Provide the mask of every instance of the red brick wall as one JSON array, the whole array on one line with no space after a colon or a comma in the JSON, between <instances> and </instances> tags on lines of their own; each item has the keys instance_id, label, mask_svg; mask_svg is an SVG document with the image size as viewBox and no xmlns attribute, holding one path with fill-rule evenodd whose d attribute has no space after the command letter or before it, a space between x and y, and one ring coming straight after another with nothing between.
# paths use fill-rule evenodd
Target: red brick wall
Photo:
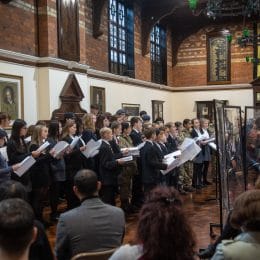
<instances>
[{"instance_id":1,"label":"red brick wall","mask_svg":"<svg viewBox=\"0 0 260 260\"><path fill-rule=\"evenodd\" d=\"M4 4L0 2L0 48L12 51L25 53L31 55L36 55L38 46L37 45L37 37L36 20L35 11L34 0L24 0L25 4L29 4L22 9L14 5L14 3Z\"/></svg>"},{"instance_id":2,"label":"red brick wall","mask_svg":"<svg viewBox=\"0 0 260 260\"><path fill-rule=\"evenodd\" d=\"M135 56L135 78L140 80L151 81L151 68L150 53L145 56L142 55L141 40L141 21L140 19L141 15L141 11L137 4L134 8L135 14L134 35Z\"/></svg>"},{"instance_id":3,"label":"red brick wall","mask_svg":"<svg viewBox=\"0 0 260 260\"><path fill-rule=\"evenodd\" d=\"M207 76L206 33L215 28L211 27L205 27L195 34L186 39L181 45L179 49L178 56L178 61L177 65L173 69L173 82L174 86L186 86L207 85ZM247 56L253 56L253 47L242 48L238 46L237 42L237 38L242 35L243 28L242 24L230 24L228 25L224 25L223 28L229 29L233 37L231 45L231 83L235 84L242 83L249 83L253 78L253 68L252 64L246 63L245 58ZM250 28L250 24L246 25Z\"/></svg>"},{"instance_id":4,"label":"red brick wall","mask_svg":"<svg viewBox=\"0 0 260 260\"><path fill-rule=\"evenodd\" d=\"M56 0L39 0L39 47L37 36L37 24L35 2L34 0L25 0L19 1L28 5L23 6L19 5L17 0L13 0L10 4L5 5L0 3L0 44L0 48L33 55L57 57L58 51ZM178 62L176 66L172 67L172 41L170 28L167 28L167 80L169 86L186 86L207 85L206 56L206 33L212 29L211 27L206 27L188 38L181 45L178 54ZM92 0L79 0L79 17L80 21L79 25L80 39L80 62L88 65L95 69L108 72L108 25L107 4L106 2L101 21L101 29L104 34L97 39L93 38L92 19ZM241 49L236 43L237 39L242 33L242 24L230 24L222 27L229 29L233 36L231 52L232 65L231 66L231 83L244 83L249 82L253 79L252 64L245 63L245 56L252 56L253 52L252 47ZM135 30L134 34L135 48L135 77L140 80L151 81L151 71L150 52L145 56L142 55L141 41L141 11L137 3L135 5Z\"/></svg>"},{"instance_id":5,"label":"red brick wall","mask_svg":"<svg viewBox=\"0 0 260 260\"><path fill-rule=\"evenodd\" d=\"M107 19L108 21L107 8L107 4L105 4L105 6L102 17L101 23L101 27L100 29L105 33L97 39L96 40L93 36L92 19L92 2L91 0L87 0L85 8L86 8L86 40L85 44L86 52L86 58L87 64L96 69L99 70L108 72L108 43L107 39L108 31L108 26Z\"/></svg>"}]
</instances>

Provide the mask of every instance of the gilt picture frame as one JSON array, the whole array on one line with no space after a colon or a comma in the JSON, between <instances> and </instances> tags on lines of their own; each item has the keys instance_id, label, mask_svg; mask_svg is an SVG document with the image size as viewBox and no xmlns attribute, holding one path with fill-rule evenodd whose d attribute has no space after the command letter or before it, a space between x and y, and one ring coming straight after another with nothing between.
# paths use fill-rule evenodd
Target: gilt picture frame
<instances>
[{"instance_id":1,"label":"gilt picture frame","mask_svg":"<svg viewBox=\"0 0 260 260\"><path fill-rule=\"evenodd\" d=\"M13 121L18 118L24 118L24 102L23 81L23 77L19 76L6 74L1 74L0 72L0 108L1 112L3 112L7 113L10 117L11 121Z\"/></svg>"}]
</instances>

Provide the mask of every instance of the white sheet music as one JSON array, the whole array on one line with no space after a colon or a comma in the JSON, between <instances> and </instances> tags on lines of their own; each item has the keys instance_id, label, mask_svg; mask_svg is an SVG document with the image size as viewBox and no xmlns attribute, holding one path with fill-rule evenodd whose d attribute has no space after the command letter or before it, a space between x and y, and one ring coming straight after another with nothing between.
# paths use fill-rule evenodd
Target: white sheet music
<instances>
[{"instance_id":1,"label":"white sheet music","mask_svg":"<svg viewBox=\"0 0 260 260\"><path fill-rule=\"evenodd\" d=\"M213 150L217 151L217 145L215 143L211 142L208 143L208 144Z\"/></svg>"},{"instance_id":2,"label":"white sheet music","mask_svg":"<svg viewBox=\"0 0 260 260\"><path fill-rule=\"evenodd\" d=\"M128 148L121 148L121 152L125 152L124 151L128 150L128 155L136 156L140 156L140 152L138 147L130 147Z\"/></svg>"},{"instance_id":3,"label":"white sheet music","mask_svg":"<svg viewBox=\"0 0 260 260\"><path fill-rule=\"evenodd\" d=\"M164 156L164 159L171 158L173 158L181 155L181 150L177 150L177 151L171 153Z\"/></svg>"},{"instance_id":4,"label":"white sheet music","mask_svg":"<svg viewBox=\"0 0 260 260\"><path fill-rule=\"evenodd\" d=\"M137 146L139 150L142 149L146 142L143 142Z\"/></svg>"},{"instance_id":5,"label":"white sheet music","mask_svg":"<svg viewBox=\"0 0 260 260\"><path fill-rule=\"evenodd\" d=\"M54 152L53 157L56 158L70 145L68 143L64 141L61 141L57 143L53 148Z\"/></svg>"},{"instance_id":6,"label":"white sheet music","mask_svg":"<svg viewBox=\"0 0 260 260\"><path fill-rule=\"evenodd\" d=\"M75 136L73 139L73 140L70 145L70 148L73 149L74 149L74 148L77 144L78 142L81 138L79 136Z\"/></svg>"},{"instance_id":7,"label":"white sheet music","mask_svg":"<svg viewBox=\"0 0 260 260\"><path fill-rule=\"evenodd\" d=\"M20 163L21 165L15 172L20 178L25 172L29 170L36 161L32 156L28 156Z\"/></svg>"},{"instance_id":8,"label":"white sheet music","mask_svg":"<svg viewBox=\"0 0 260 260\"><path fill-rule=\"evenodd\" d=\"M24 139L25 143L27 143L31 142L31 136L28 136L28 137Z\"/></svg>"},{"instance_id":9,"label":"white sheet music","mask_svg":"<svg viewBox=\"0 0 260 260\"><path fill-rule=\"evenodd\" d=\"M0 151L2 155L5 159L7 161L9 161L7 153L7 147L5 146L3 147L2 148L1 146Z\"/></svg>"},{"instance_id":10,"label":"white sheet music","mask_svg":"<svg viewBox=\"0 0 260 260\"><path fill-rule=\"evenodd\" d=\"M87 143L86 148L82 153L86 158L92 158L99 153L99 149L101 145L102 141L103 140L95 141L92 139Z\"/></svg>"},{"instance_id":11,"label":"white sheet music","mask_svg":"<svg viewBox=\"0 0 260 260\"><path fill-rule=\"evenodd\" d=\"M164 161L168 166L169 167L165 170L161 171L161 173L165 175L166 174L170 171L186 162L190 160L193 160L197 154L201 151L201 148L196 144L195 140L194 140L190 138L185 138L181 146L180 147L180 151L176 151L177 154L179 154L179 156L176 160L171 154L165 156ZM181 151L181 155L180 153Z\"/></svg>"},{"instance_id":12,"label":"white sheet music","mask_svg":"<svg viewBox=\"0 0 260 260\"><path fill-rule=\"evenodd\" d=\"M128 157L123 157L119 159L123 161L125 162L128 162L133 160L133 156L126 156Z\"/></svg>"},{"instance_id":13,"label":"white sheet music","mask_svg":"<svg viewBox=\"0 0 260 260\"><path fill-rule=\"evenodd\" d=\"M47 141L43 143L37 150L38 152L42 152L51 144Z\"/></svg>"}]
</instances>

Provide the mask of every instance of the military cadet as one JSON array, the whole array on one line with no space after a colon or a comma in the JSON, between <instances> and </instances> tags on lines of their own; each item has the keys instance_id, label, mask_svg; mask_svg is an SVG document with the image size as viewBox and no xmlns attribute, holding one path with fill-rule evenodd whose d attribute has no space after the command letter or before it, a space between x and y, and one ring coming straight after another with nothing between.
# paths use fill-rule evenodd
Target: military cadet
<instances>
[{"instance_id":1,"label":"military cadet","mask_svg":"<svg viewBox=\"0 0 260 260\"><path fill-rule=\"evenodd\" d=\"M130 203L131 196L132 190L131 192L132 180L133 176L137 175L138 173L136 159L125 164L122 168L121 173L118 177L119 193L120 193L121 207L127 215L128 214L133 212L133 208ZM130 124L126 122L122 122L122 134L118 139L120 148L128 148L133 147L133 143L131 137L129 136L132 130Z\"/></svg>"},{"instance_id":2,"label":"military cadet","mask_svg":"<svg viewBox=\"0 0 260 260\"><path fill-rule=\"evenodd\" d=\"M182 176L183 180L183 187L184 191L190 192L195 190L192 186L193 167L193 163L190 161L189 161L180 166L180 175ZM191 120L189 119L184 119L182 126L183 124L183 126L179 135L179 140L181 144L183 142L185 138L191 138Z\"/></svg>"}]
</instances>

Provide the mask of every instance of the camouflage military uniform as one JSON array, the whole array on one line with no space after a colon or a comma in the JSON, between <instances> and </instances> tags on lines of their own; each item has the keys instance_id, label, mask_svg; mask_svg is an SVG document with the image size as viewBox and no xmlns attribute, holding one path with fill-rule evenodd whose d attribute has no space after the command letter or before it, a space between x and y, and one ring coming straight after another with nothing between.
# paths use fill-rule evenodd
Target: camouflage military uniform
<instances>
[{"instance_id":1,"label":"camouflage military uniform","mask_svg":"<svg viewBox=\"0 0 260 260\"><path fill-rule=\"evenodd\" d=\"M192 183L193 169L193 164L190 160L179 167L180 173L180 177L179 175L180 180L182 183L184 188L188 188L191 187ZM180 134L178 138L179 143L181 143L183 142L185 138L191 138L190 132L186 129L184 128L182 132Z\"/></svg>"},{"instance_id":2,"label":"camouflage military uniform","mask_svg":"<svg viewBox=\"0 0 260 260\"><path fill-rule=\"evenodd\" d=\"M137 174L138 174L136 160L129 162L122 167L122 171L118 177L118 182L120 195L121 205L122 208L127 211L128 205L129 207L129 202L131 195L132 177ZM130 136L120 136L119 139L119 144L120 148L126 148L133 147L133 145L132 140Z\"/></svg>"}]
</instances>

